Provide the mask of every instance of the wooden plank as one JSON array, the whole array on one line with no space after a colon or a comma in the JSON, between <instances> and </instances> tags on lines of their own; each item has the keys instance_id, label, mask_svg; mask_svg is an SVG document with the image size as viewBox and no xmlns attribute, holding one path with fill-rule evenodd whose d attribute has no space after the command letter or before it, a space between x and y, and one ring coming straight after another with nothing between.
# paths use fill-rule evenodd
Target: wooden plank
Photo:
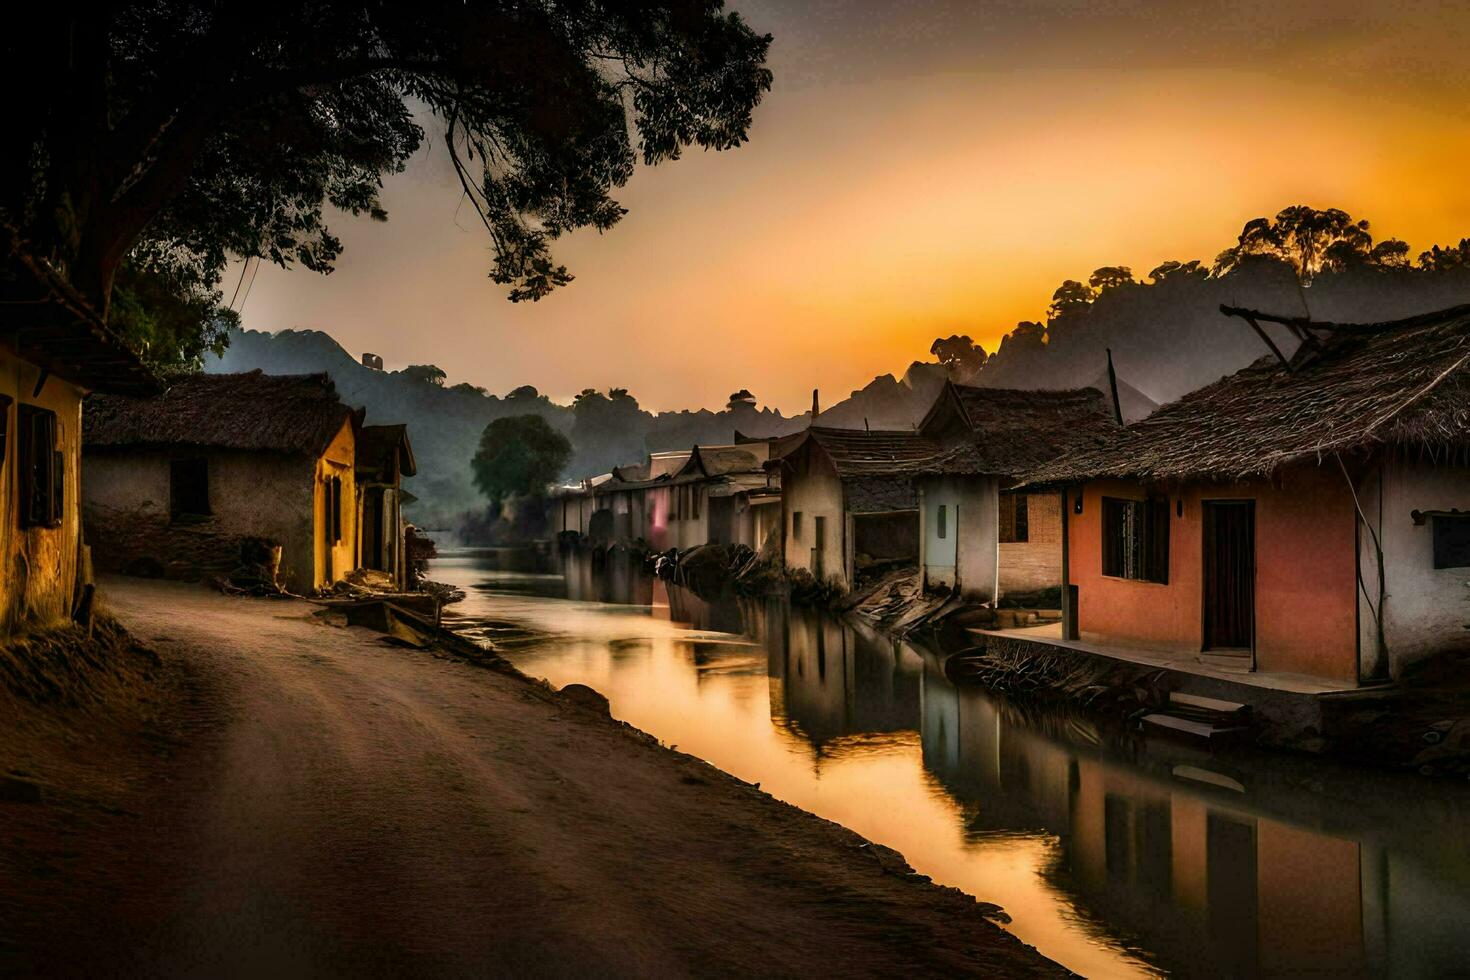
<instances>
[{"instance_id":1,"label":"wooden plank","mask_svg":"<svg viewBox=\"0 0 1470 980\"><path fill-rule=\"evenodd\" d=\"M1224 714L1234 714L1245 710L1247 706L1243 704L1204 696L1190 694L1183 692L1175 691L1169 693L1169 701L1174 704L1178 704Z\"/></svg>"}]
</instances>

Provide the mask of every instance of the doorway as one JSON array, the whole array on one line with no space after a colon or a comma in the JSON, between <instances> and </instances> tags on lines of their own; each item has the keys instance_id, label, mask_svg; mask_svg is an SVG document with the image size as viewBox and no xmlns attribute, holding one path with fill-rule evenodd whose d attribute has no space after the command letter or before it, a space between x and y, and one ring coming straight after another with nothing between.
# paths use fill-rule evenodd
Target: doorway
<instances>
[{"instance_id":1,"label":"doorway","mask_svg":"<svg viewBox=\"0 0 1470 980\"><path fill-rule=\"evenodd\" d=\"M1216 653L1235 654L1249 661L1253 659L1255 615L1254 598L1255 564L1254 501L1248 500L1204 501L1204 574L1203 579L1204 649Z\"/></svg>"}]
</instances>

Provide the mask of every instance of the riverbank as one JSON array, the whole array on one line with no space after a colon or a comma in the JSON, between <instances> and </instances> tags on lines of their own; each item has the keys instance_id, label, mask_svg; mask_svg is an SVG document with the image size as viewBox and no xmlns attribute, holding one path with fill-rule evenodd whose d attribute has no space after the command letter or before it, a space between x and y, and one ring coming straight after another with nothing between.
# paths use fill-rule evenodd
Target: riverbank
<instances>
[{"instance_id":1,"label":"riverbank","mask_svg":"<svg viewBox=\"0 0 1470 980\"><path fill-rule=\"evenodd\" d=\"M0 899L0 968L19 971L237 975L320 973L498 973L632 975L770 973L1055 975L1062 970L987 920L988 907L913 874L896 854L793 807L514 672L394 647L374 633L332 625L306 603L226 598L192 586L118 579L104 584L111 609L160 659L155 685L125 712L78 714L34 737L4 739L0 768L22 770L44 790L40 802L5 801L4 867L14 870Z\"/></svg>"}]
</instances>

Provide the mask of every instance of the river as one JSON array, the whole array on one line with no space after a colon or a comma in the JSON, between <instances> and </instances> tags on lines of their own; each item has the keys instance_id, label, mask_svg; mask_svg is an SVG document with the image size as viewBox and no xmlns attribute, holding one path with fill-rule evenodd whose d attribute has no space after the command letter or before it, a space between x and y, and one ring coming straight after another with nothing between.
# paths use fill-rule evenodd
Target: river
<instances>
[{"instance_id":1,"label":"river","mask_svg":"<svg viewBox=\"0 0 1470 980\"><path fill-rule=\"evenodd\" d=\"M1311 758L1236 749L1226 754L1162 738L1103 735L1084 714L1029 709L947 681L939 656L853 624L774 602L708 602L632 573L596 576L584 563L561 575L523 571L511 551L436 559L430 577L464 588L468 598L446 610L446 623L470 635L492 639L519 669L557 685L584 683L607 695L614 715L791 803L901 851L918 871L1007 909L1012 932L1064 966L1087 976L1444 976L1470 970L1470 786L1349 769Z\"/></svg>"}]
</instances>

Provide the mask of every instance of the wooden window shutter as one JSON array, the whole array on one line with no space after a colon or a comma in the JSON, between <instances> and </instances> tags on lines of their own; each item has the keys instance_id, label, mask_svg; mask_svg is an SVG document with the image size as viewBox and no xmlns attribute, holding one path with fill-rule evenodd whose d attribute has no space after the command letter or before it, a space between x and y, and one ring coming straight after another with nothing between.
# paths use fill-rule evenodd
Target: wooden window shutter
<instances>
[{"instance_id":1,"label":"wooden window shutter","mask_svg":"<svg viewBox=\"0 0 1470 980\"><path fill-rule=\"evenodd\" d=\"M1144 543L1146 567L1144 577L1149 581L1166 584L1168 580L1169 566L1170 525L1169 500L1168 496L1153 496L1147 503L1148 516Z\"/></svg>"},{"instance_id":2,"label":"wooden window shutter","mask_svg":"<svg viewBox=\"0 0 1470 980\"><path fill-rule=\"evenodd\" d=\"M1019 542L1029 541L1028 498L1026 494L1013 494L1015 512L1013 522L1014 541Z\"/></svg>"},{"instance_id":3,"label":"wooden window shutter","mask_svg":"<svg viewBox=\"0 0 1470 980\"><path fill-rule=\"evenodd\" d=\"M1016 541L1015 502L1015 496L1010 494L1002 494L999 499L999 523L998 532L1000 541L1006 543Z\"/></svg>"}]
</instances>

